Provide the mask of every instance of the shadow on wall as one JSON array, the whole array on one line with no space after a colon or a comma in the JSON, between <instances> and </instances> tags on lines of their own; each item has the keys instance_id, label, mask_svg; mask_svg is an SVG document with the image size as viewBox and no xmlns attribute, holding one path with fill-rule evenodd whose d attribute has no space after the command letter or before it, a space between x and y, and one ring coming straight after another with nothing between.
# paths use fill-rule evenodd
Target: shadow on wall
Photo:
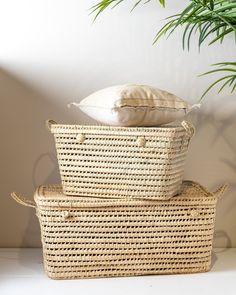
<instances>
[{"instance_id":1,"label":"shadow on wall","mask_svg":"<svg viewBox=\"0 0 236 295\"><path fill-rule=\"evenodd\" d=\"M43 183L58 183L60 179L57 164L54 147L53 136L45 129L45 120L49 118L67 120L66 107L55 103L55 99L42 93L15 76L3 69L0 69L0 96L1 100L0 115L1 152L0 155L1 183L0 190L1 194L0 203L1 212L0 217L0 230L1 234L0 243L0 247L36 247L41 246L38 222L35 216L34 210L19 206L10 199L10 192L15 190L24 194L32 197L34 191L37 186Z\"/></svg>"},{"instance_id":2,"label":"shadow on wall","mask_svg":"<svg viewBox=\"0 0 236 295\"><path fill-rule=\"evenodd\" d=\"M217 238L224 239L224 244L222 250L221 248L217 249L215 248L212 252L211 268L217 263L218 259L218 254L227 251L227 249L232 247L232 243L230 238L226 232L222 230L217 230L219 231L215 231L214 236L215 241ZM236 268L235 264L234 267L231 269L235 269ZM226 270L228 267L228 266L224 269L222 270Z\"/></svg>"},{"instance_id":3,"label":"shadow on wall","mask_svg":"<svg viewBox=\"0 0 236 295\"><path fill-rule=\"evenodd\" d=\"M236 187L236 138L235 134L236 126L236 100L234 96L210 98L205 101L201 109L195 113L189 115L189 119L193 122L196 127L196 136L193 138L187 158L185 177L198 181L207 187L215 189L223 183L228 183L229 187L222 199L219 202L217 210L216 227L216 232L214 242L214 246L219 247L228 247L236 245L236 199L235 195ZM224 232L224 237L220 233Z\"/></svg>"}]
</instances>

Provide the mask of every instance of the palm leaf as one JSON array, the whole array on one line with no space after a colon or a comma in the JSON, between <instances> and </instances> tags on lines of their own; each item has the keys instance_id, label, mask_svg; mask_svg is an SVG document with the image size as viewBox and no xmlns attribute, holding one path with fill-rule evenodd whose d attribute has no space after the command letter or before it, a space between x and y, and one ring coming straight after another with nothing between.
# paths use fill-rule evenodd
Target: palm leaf
<instances>
[{"instance_id":1,"label":"palm leaf","mask_svg":"<svg viewBox=\"0 0 236 295\"><path fill-rule=\"evenodd\" d=\"M226 29L224 26L224 29L222 33L221 33L210 42L209 45L210 45L216 42L216 41L221 40L222 43L223 38L228 34L234 31L232 30L234 29L230 29L232 28Z\"/></svg>"},{"instance_id":2,"label":"palm leaf","mask_svg":"<svg viewBox=\"0 0 236 295\"><path fill-rule=\"evenodd\" d=\"M219 94L226 86L231 87L231 93L235 91L236 87L236 62L220 62L222 63L218 63L211 65L214 66L219 66L219 68L211 70L206 72L199 76L203 76L214 73L225 72L226 74L226 76L224 76L218 79L208 87L202 95L200 99L201 101L205 95L215 86L224 81L224 82L218 91Z\"/></svg>"},{"instance_id":3,"label":"palm leaf","mask_svg":"<svg viewBox=\"0 0 236 295\"><path fill-rule=\"evenodd\" d=\"M211 1L209 0L205 1L201 0L192 0L190 4L184 9L182 13L168 18L169 19L167 23L171 23L171 26L164 26L169 28L165 30L165 34L163 34L162 30L158 31L154 39L154 43L158 41L160 37L167 34L168 38L178 27L186 26L185 27L182 39L183 47L187 47L189 49L190 40L194 29L191 27L198 25L199 37L198 43L200 47L207 37L211 36L211 40L208 44L212 44L218 41L222 42L226 36L232 33L236 33L236 1L226 0ZM187 46L184 45L187 41Z\"/></svg>"},{"instance_id":4,"label":"palm leaf","mask_svg":"<svg viewBox=\"0 0 236 295\"><path fill-rule=\"evenodd\" d=\"M94 5L90 8L92 14L95 13L94 21L96 19L103 11L109 7L113 8L120 4L120 3L124 1L125 0L103 0ZM137 0L134 4L131 10L131 11L135 9L143 0ZM165 7L165 0L158 0L161 5L161 6ZM151 1L152 0L148 0L144 1L144 5L145 4Z\"/></svg>"}]
</instances>

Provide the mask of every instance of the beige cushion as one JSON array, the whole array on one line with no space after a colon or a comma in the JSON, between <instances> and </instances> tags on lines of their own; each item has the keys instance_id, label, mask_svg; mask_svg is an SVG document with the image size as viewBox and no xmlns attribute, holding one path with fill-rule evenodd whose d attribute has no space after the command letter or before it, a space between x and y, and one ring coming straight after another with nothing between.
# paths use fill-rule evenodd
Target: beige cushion
<instances>
[{"instance_id":1,"label":"beige cushion","mask_svg":"<svg viewBox=\"0 0 236 295\"><path fill-rule=\"evenodd\" d=\"M78 107L89 116L98 121L109 125L126 126L158 126L172 122L185 116L185 115L191 108L189 104L180 98L166 91L146 85L139 85L128 84L124 85L119 85L107 88L97 91L85 98L79 103L71 103Z\"/></svg>"}]
</instances>

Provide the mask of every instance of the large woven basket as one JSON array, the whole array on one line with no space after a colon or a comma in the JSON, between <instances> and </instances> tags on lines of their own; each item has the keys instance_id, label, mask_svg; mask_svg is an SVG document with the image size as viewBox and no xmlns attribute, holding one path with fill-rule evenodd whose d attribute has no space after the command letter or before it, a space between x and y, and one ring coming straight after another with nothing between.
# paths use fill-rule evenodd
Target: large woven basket
<instances>
[{"instance_id":1,"label":"large woven basket","mask_svg":"<svg viewBox=\"0 0 236 295\"><path fill-rule=\"evenodd\" d=\"M186 155L190 139L194 133L194 129L191 124L185 121L179 126L171 126L155 128L135 128L100 126L89 126L56 124L54 121L48 121L48 126L55 137L56 146L60 172L63 188L63 192L67 195L75 195L116 198L119 197L127 197L149 199L167 199L177 194L181 186Z\"/></svg>"},{"instance_id":2,"label":"large woven basket","mask_svg":"<svg viewBox=\"0 0 236 295\"><path fill-rule=\"evenodd\" d=\"M70 197L63 195L61 186L41 186L36 192L34 197L36 204L26 200L13 193L12 197L17 201L27 206L36 207L36 213L40 221L44 259L44 266L48 276L54 279L63 279L97 277L142 275L153 274L168 274L202 272L209 270L211 262L211 254L215 220L217 198L221 195L225 187L223 186L214 193L210 193L198 184L190 182L183 182L181 194L169 200L161 201L129 199L104 199L84 197Z\"/></svg>"}]
</instances>

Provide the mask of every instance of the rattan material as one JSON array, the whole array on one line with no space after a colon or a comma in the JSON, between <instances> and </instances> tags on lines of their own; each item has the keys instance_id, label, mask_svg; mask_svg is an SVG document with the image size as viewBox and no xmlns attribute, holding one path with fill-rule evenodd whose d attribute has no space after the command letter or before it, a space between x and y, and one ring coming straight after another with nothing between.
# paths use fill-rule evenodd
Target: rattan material
<instances>
[{"instance_id":1,"label":"rattan material","mask_svg":"<svg viewBox=\"0 0 236 295\"><path fill-rule=\"evenodd\" d=\"M103 199L84 197L69 197L62 194L61 186L42 186L35 192L36 211L40 222L41 230L45 269L49 277L56 279L65 279L95 277L124 276L155 274L168 274L202 272L210 270L212 243L214 228L217 198L224 191L224 186L214 193L209 193L199 185L191 182L183 182L181 194L169 200L161 201L130 199ZM32 202L27 202L14 194L13 198L18 202L23 203L27 206L32 206Z\"/></svg>"},{"instance_id":2,"label":"rattan material","mask_svg":"<svg viewBox=\"0 0 236 295\"><path fill-rule=\"evenodd\" d=\"M60 125L49 120L50 131L54 134L61 177L63 188L63 192L67 195L74 195L117 198L118 197L124 197L156 199L167 199L177 194L181 186L186 155L190 139L194 131L193 127L188 123L184 121L181 126L172 126L156 128L135 128L100 126Z\"/></svg>"}]
</instances>

